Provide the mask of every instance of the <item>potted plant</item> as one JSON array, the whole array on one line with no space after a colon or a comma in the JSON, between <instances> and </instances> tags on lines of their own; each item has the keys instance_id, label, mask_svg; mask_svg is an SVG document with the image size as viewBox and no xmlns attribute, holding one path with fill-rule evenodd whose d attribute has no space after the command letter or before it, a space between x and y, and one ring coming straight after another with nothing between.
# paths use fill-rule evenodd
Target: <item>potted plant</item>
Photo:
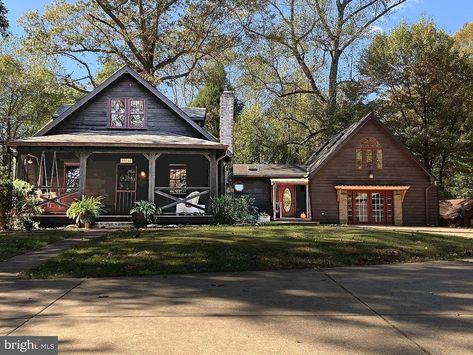
<instances>
[{"instance_id":1,"label":"potted plant","mask_svg":"<svg viewBox=\"0 0 473 355\"><path fill-rule=\"evenodd\" d=\"M152 202L142 200L135 203L135 206L129 211L132 216L132 221L136 228L141 228L145 227L149 224L156 223L156 218L160 213L160 209Z\"/></svg>"},{"instance_id":2,"label":"potted plant","mask_svg":"<svg viewBox=\"0 0 473 355\"><path fill-rule=\"evenodd\" d=\"M258 217L258 223L261 224L266 224L270 222L270 215L268 213L264 212L262 213L260 213Z\"/></svg>"},{"instance_id":3,"label":"potted plant","mask_svg":"<svg viewBox=\"0 0 473 355\"><path fill-rule=\"evenodd\" d=\"M103 209L103 205L102 203L103 197L101 196L96 197L92 196L87 197L82 195L82 198L73 202L70 206L66 213L69 218L74 219L77 225L89 228L95 224Z\"/></svg>"}]
</instances>

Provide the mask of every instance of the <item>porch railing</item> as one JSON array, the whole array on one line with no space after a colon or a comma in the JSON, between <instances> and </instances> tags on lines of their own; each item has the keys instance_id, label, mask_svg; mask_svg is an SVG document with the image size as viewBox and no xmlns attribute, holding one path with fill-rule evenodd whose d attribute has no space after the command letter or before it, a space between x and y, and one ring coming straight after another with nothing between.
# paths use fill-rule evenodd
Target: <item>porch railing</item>
<instances>
[{"instance_id":1,"label":"porch railing","mask_svg":"<svg viewBox=\"0 0 473 355\"><path fill-rule=\"evenodd\" d=\"M135 205L136 199L136 191L120 190L119 189L116 193L115 206L115 212L119 214L129 214L130 209Z\"/></svg>"},{"instance_id":2,"label":"porch railing","mask_svg":"<svg viewBox=\"0 0 473 355\"><path fill-rule=\"evenodd\" d=\"M59 186L60 187L54 186L55 187L47 186L39 186L34 188L36 195L41 201L35 204L38 206L43 206L47 204L53 204L65 208L69 208L74 199L72 196L78 194L79 189L75 187Z\"/></svg>"},{"instance_id":3,"label":"porch railing","mask_svg":"<svg viewBox=\"0 0 473 355\"><path fill-rule=\"evenodd\" d=\"M210 193L210 187L155 187L155 194L163 197L174 202L170 202L162 206L158 206L164 214L175 214L175 211L168 211L174 208L180 203L184 203L189 206L193 207L205 213L205 208L201 208L200 204L191 203L190 200L206 195ZM198 193L191 196L188 195L196 190Z\"/></svg>"}]
</instances>

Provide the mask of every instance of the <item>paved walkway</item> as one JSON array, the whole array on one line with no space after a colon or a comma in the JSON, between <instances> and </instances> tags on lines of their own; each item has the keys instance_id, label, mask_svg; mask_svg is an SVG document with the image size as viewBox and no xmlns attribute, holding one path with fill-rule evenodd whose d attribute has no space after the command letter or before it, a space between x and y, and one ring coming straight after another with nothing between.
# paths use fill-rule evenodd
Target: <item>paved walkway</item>
<instances>
[{"instance_id":1,"label":"paved walkway","mask_svg":"<svg viewBox=\"0 0 473 355\"><path fill-rule=\"evenodd\" d=\"M253 354L264 353L319 354L352 353L375 354L472 354L473 314L473 264L461 262L430 262L422 263L312 270L204 274L98 279L38 280L0 279L0 333L4 335L59 335L61 353L140 354Z\"/></svg>"},{"instance_id":2,"label":"paved walkway","mask_svg":"<svg viewBox=\"0 0 473 355\"><path fill-rule=\"evenodd\" d=\"M47 245L41 249L24 254L22 254L0 262L0 278L12 277L16 278L19 274L29 270L42 264L47 261L47 260L60 254L64 251L78 245L86 242L107 232L105 231L92 230L75 235L77 236L67 238Z\"/></svg>"},{"instance_id":3,"label":"paved walkway","mask_svg":"<svg viewBox=\"0 0 473 355\"><path fill-rule=\"evenodd\" d=\"M349 226L352 227L371 229L381 229L397 231L406 231L421 232L435 234L447 235L458 236L468 238L473 238L473 228L458 228L436 227L419 227L397 226L377 226L368 225L364 226Z\"/></svg>"}]
</instances>

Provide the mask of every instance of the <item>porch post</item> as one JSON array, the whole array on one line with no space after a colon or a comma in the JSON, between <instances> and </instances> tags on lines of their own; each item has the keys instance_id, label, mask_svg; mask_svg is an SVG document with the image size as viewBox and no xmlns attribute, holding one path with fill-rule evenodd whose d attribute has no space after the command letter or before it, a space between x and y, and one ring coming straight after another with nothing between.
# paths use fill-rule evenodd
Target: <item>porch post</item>
<instances>
[{"instance_id":1,"label":"porch post","mask_svg":"<svg viewBox=\"0 0 473 355\"><path fill-rule=\"evenodd\" d=\"M312 219L311 212L311 208L309 188L309 182L307 182L306 185L306 205L307 213L306 211L307 218L311 220Z\"/></svg>"},{"instance_id":2,"label":"porch post","mask_svg":"<svg viewBox=\"0 0 473 355\"><path fill-rule=\"evenodd\" d=\"M218 180L217 167L216 156L214 152L210 155L209 163L210 161L209 168L209 177L210 197L214 199L217 195L217 178Z\"/></svg>"},{"instance_id":3,"label":"porch post","mask_svg":"<svg viewBox=\"0 0 473 355\"><path fill-rule=\"evenodd\" d=\"M145 153L144 156L148 159L149 163L148 180L148 201L154 203L155 199L155 187L156 165L156 159L159 157L160 153Z\"/></svg>"},{"instance_id":4,"label":"porch post","mask_svg":"<svg viewBox=\"0 0 473 355\"><path fill-rule=\"evenodd\" d=\"M273 216L273 220L276 220L276 185L273 181L271 184L272 188L272 196Z\"/></svg>"},{"instance_id":5,"label":"porch post","mask_svg":"<svg viewBox=\"0 0 473 355\"><path fill-rule=\"evenodd\" d=\"M87 152L79 152L79 153L75 155L78 155L80 161L79 174L79 182L78 195L80 199L81 197L85 195L86 179L87 164L87 160L91 153Z\"/></svg>"}]
</instances>

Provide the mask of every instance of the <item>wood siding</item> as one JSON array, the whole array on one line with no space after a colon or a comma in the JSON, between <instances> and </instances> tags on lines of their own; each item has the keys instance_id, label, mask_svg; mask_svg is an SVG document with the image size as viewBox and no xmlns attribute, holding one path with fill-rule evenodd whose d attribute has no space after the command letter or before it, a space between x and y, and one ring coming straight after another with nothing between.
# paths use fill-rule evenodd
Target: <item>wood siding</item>
<instances>
[{"instance_id":1,"label":"wood siding","mask_svg":"<svg viewBox=\"0 0 473 355\"><path fill-rule=\"evenodd\" d=\"M235 192L235 196L241 196L246 195L251 197L255 199L255 204L258 208L260 212L265 212L272 215L271 190L270 178L255 178L235 178L235 183L240 183L244 184L244 190L241 192Z\"/></svg>"},{"instance_id":2,"label":"wood siding","mask_svg":"<svg viewBox=\"0 0 473 355\"><path fill-rule=\"evenodd\" d=\"M411 187L407 192L403 204L403 225L438 225L438 206L437 193L435 187L430 188L429 197L430 221L426 221L426 199L425 190L430 184L430 178L392 138L385 131L376 121L370 120L357 133L348 140L345 144L318 172L311 176L310 183L310 190L312 214L312 219L324 223L339 223L338 203L336 197L335 185L407 185ZM373 169L374 179L369 179L369 169L356 169L355 162L355 150L361 139L367 137L375 137L383 146L384 169L380 170Z\"/></svg>"},{"instance_id":3,"label":"wood siding","mask_svg":"<svg viewBox=\"0 0 473 355\"><path fill-rule=\"evenodd\" d=\"M78 110L72 114L46 134L48 135L81 132L107 132L111 134L125 134L126 132L141 133L149 132L152 133L169 133L198 138L206 138L194 128L180 117L130 75L124 75L95 97ZM109 128L109 98L141 98L145 99L145 112L147 124L147 129L117 129Z\"/></svg>"}]
</instances>

